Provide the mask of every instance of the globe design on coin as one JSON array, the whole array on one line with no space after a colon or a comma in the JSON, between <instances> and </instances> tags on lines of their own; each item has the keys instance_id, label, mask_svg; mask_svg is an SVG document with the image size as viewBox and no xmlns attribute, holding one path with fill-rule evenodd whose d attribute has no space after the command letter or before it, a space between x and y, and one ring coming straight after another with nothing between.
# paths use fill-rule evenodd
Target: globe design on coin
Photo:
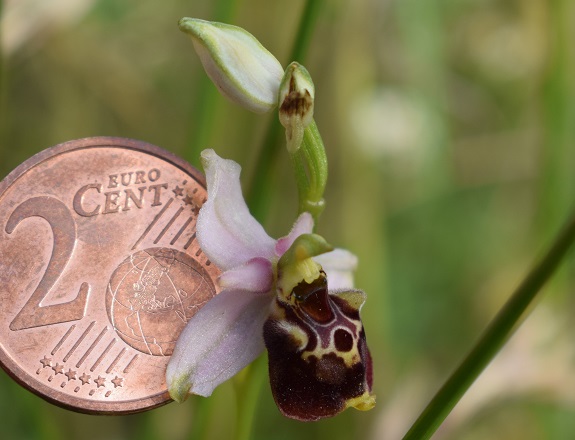
<instances>
[{"instance_id":1,"label":"globe design on coin","mask_svg":"<svg viewBox=\"0 0 575 440\"><path fill-rule=\"evenodd\" d=\"M111 276L106 293L106 306L108 315L117 334L128 344L135 349L147 354L157 356L171 356L177 338L190 318L210 299L215 295L215 288L210 277L204 268L190 256L174 249L164 248L151 248L134 253L121 263Z\"/></svg>"}]
</instances>

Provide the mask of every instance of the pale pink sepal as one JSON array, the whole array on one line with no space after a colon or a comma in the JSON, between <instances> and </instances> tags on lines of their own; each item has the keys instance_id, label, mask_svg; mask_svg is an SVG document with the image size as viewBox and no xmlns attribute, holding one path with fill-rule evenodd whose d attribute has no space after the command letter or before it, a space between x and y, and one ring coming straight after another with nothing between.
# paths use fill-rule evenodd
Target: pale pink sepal
<instances>
[{"instance_id":1,"label":"pale pink sepal","mask_svg":"<svg viewBox=\"0 0 575 440\"><path fill-rule=\"evenodd\" d=\"M358 263L357 257L349 251L339 248L337 248L332 251L313 257L313 260L321 265L327 276L329 291L333 290L352 289L354 286L354 280L353 275Z\"/></svg>"},{"instance_id":2,"label":"pale pink sepal","mask_svg":"<svg viewBox=\"0 0 575 440\"><path fill-rule=\"evenodd\" d=\"M260 257L270 260L274 257L275 240L268 236L264 229L250 213L242 195L239 176L242 168L234 161L220 158L213 150L209 149L203 151L201 155L207 182L208 199L200 211L197 223L197 235L199 244L206 255L223 271L237 267L254 258Z\"/></svg>"},{"instance_id":3,"label":"pale pink sepal","mask_svg":"<svg viewBox=\"0 0 575 440\"><path fill-rule=\"evenodd\" d=\"M250 363L264 350L262 331L263 325L268 316L271 299L271 295L260 295L244 291L227 290L220 293L206 304L189 322L179 337L166 370L166 379L170 396L178 402L184 401L189 394L196 394L207 397L220 384L233 376Z\"/></svg>"},{"instance_id":4,"label":"pale pink sepal","mask_svg":"<svg viewBox=\"0 0 575 440\"><path fill-rule=\"evenodd\" d=\"M273 281L273 270L271 261L264 258L254 258L241 266L228 270L221 275L219 279L221 289L247 290L256 293L268 293L272 287Z\"/></svg>"},{"instance_id":5,"label":"pale pink sepal","mask_svg":"<svg viewBox=\"0 0 575 440\"><path fill-rule=\"evenodd\" d=\"M297 237L303 234L307 234L312 233L314 225L313 216L309 213L304 211L297 219L288 235L279 239L275 246L275 251L277 256L280 257L289 249Z\"/></svg>"}]
</instances>

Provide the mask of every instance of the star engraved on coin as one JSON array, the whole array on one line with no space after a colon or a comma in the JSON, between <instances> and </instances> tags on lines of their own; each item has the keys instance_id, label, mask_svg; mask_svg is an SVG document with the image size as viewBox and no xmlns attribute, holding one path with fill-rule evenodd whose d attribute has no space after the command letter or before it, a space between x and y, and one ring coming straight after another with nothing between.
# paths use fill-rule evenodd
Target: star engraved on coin
<instances>
[{"instance_id":1,"label":"star engraved on coin","mask_svg":"<svg viewBox=\"0 0 575 440\"><path fill-rule=\"evenodd\" d=\"M84 373L79 378L83 385L86 384L88 384L90 381L91 376Z\"/></svg>"},{"instance_id":2,"label":"star engraved on coin","mask_svg":"<svg viewBox=\"0 0 575 440\"><path fill-rule=\"evenodd\" d=\"M173 192L175 197L179 197L183 196L183 191L184 189L178 186L177 186L171 191Z\"/></svg>"},{"instance_id":3,"label":"star engraved on coin","mask_svg":"<svg viewBox=\"0 0 575 440\"><path fill-rule=\"evenodd\" d=\"M99 137L72 141L44 150L22 164L0 182L0 320L0 365L25 387L52 403L81 412L100 414L129 414L160 406L171 401L167 392L164 373L176 340L190 318L219 291L216 282L220 270L202 253L196 238L196 223L199 210L207 198L204 176L184 161L153 145L128 139Z\"/></svg>"},{"instance_id":4,"label":"star engraved on coin","mask_svg":"<svg viewBox=\"0 0 575 440\"><path fill-rule=\"evenodd\" d=\"M194 203L193 199L190 195L186 194L186 196L184 198L184 203L187 205L193 205Z\"/></svg>"}]
</instances>

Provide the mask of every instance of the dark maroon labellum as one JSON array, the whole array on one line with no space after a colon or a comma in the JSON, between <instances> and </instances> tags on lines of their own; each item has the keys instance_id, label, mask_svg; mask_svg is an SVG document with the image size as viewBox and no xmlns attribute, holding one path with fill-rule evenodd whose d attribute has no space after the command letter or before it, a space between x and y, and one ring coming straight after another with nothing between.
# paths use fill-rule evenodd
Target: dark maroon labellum
<instances>
[{"instance_id":1,"label":"dark maroon labellum","mask_svg":"<svg viewBox=\"0 0 575 440\"><path fill-rule=\"evenodd\" d=\"M269 369L272 392L280 410L285 416L304 421L312 421L335 415L350 406L368 410L374 403L374 398L371 394L372 378L371 358L367 347L364 330L359 315L359 305L346 296L349 292L329 295L324 272L312 283L301 282L292 292L296 299L292 305L276 299L274 309L264 326L264 339L269 355Z\"/></svg>"}]
</instances>

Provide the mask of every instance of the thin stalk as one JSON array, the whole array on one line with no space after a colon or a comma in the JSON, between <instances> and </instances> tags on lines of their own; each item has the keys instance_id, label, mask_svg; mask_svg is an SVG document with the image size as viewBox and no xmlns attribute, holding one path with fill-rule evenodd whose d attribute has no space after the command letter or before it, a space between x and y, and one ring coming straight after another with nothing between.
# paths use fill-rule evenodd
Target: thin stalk
<instances>
[{"instance_id":1,"label":"thin stalk","mask_svg":"<svg viewBox=\"0 0 575 440\"><path fill-rule=\"evenodd\" d=\"M573 137L575 133L575 104L573 100L575 93L575 69L572 62L572 41L575 34L572 28L571 18L575 12L572 0L556 0L548 3L549 19L547 26L550 44L547 74L542 85L541 95L543 104L544 146L541 150L540 192L539 222L543 238L548 239L565 216L565 210L573 196L573 190L575 182L572 166L575 156Z\"/></svg>"},{"instance_id":2,"label":"thin stalk","mask_svg":"<svg viewBox=\"0 0 575 440\"><path fill-rule=\"evenodd\" d=\"M200 154L202 149L206 148L210 135L213 131L217 106L217 90L206 75L202 73L197 81L197 88L198 97L192 109L192 115L198 115L194 120L196 124L190 124L193 130L189 134L188 147L184 152L184 158L195 166L200 166ZM202 439L209 437L208 422L208 417L212 411L213 405L211 399L196 399L195 414L196 420L190 434L190 439ZM235 0L219 0L214 5L214 20L221 22L231 22L239 1Z\"/></svg>"},{"instance_id":3,"label":"thin stalk","mask_svg":"<svg viewBox=\"0 0 575 440\"><path fill-rule=\"evenodd\" d=\"M190 125L193 131L188 134L188 147L184 152L184 158L195 166L200 166L200 153L209 143L211 133L213 133L215 124L218 98L218 91L206 74L201 74L196 83L197 97L195 100L195 104L192 109L192 114L194 123ZM219 0L214 6L214 11L213 16L215 21L227 23L232 21L237 6L238 0Z\"/></svg>"},{"instance_id":4,"label":"thin stalk","mask_svg":"<svg viewBox=\"0 0 575 440\"><path fill-rule=\"evenodd\" d=\"M262 221L266 214L269 200L269 195L267 189L273 178L274 172L273 164L275 164L280 149L284 144L282 134L281 125L277 119L273 118L265 135L263 143L256 161L255 167L250 184L246 192L246 199L252 213L258 220ZM292 49L289 61L297 61L301 63L305 60L318 14L323 4L323 0L307 0L302 14Z\"/></svg>"},{"instance_id":5,"label":"thin stalk","mask_svg":"<svg viewBox=\"0 0 575 440\"><path fill-rule=\"evenodd\" d=\"M255 168L251 183L247 191L247 201L253 215L261 221L266 215L269 192L273 178L273 168L271 164L275 163L282 141L281 126L277 118L273 118L270 123L261 149L257 159ZM260 357L248 368L247 375L237 389L237 417L236 440L248 440L251 434L258 398L265 374L266 364L266 357ZM322 0L307 0L306 4L301 17L290 60L304 60ZM305 173L304 165L296 160L294 164L298 172Z\"/></svg>"},{"instance_id":6,"label":"thin stalk","mask_svg":"<svg viewBox=\"0 0 575 440\"><path fill-rule=\"evenodd\" d=\"M305 210L305 201L307 197L307 191L309 184L304 162L300 150L290 154L292 165L296 179L297 189L298 193L299 209L298 207L299 214Z\"/></svg>"},{"instance_id":7,"label":"thin stalk","mask_svg":"<svg viewBox=\"0 0 575 440\"><path fill-rule=\"evenodd\" d=\"M323 196L327 180L327 159L323 142L314 120L305 128L302 142L299 148L294 152L290 152L290 156L295 176L298 192L298 215L304 212L308 212L312 214L316 226L319 217L324 208L324 201Z\"/></svg>"},{"instance_id":8,"label":"thin stalk","mask_svg":"<svg viewBox=\"0 0 575 440\"><path fill-rule=\"evenodd\" d=\"M328 163L324 144L314 119L304 131L304 136L302 146L302 150L306 157L306 161L310 167L310 185L309 197L315 202L320 202L324 194L327 181L328 167Z\"/></svg>"},{"instance_id":9,"label":"thin stalk","mask_svg":"<svg viewBox=\"0 0 575 440\"><path fill-rule=\"evenodd\" d=\"M244 376L235 378L237 406L235 437L236 440L248 440L253 437L251 435L254 421L254 417L257 407L258 400L264 380L265 375L267 368L266 356L261 356L248 366Z\"/></svg>"},{"instance_id":10,"label":"thin stalk","mask_svg":"<svg viewBox=\"0 0 575 440\"><path fill-rule=\"evenodd\" d=\"M194 396L194 420L188 438L195 440L202 439L206 440L210 438L209 424L210 416L218 408L215 408L213 399L206 398L198 396Z\"/></svg>"},{"instance_id":11,"label":"thin stalk","mask_svg":"<svg viewBox=\"0 0 575 440\"><path fill-rule=\"evenodd\" d=\"M8 91L7 72L8 74L6 55L2 50L2 45L0 45L0 163L5 163L5 158L3 157L6 150L3 146L8 144L5 139L6 129L9 125L7 107L8 109ZM3 2L0 0L0 19L2 18L3 10ZM4 177L4 170L0 168L0 179Z\"/></svg>"},{"instance_id":12,"label":"thin stalk","mask_svg":"<svg viewBox=\"0 0 575 440\"><path fill-rule=\"evenodd\" d=\"M323 4L323 0L307 0L304 11L302 13L297 34L295 39L290 58L290 61L298 61L302 65L304 60L305 60L319 12Z\"/></svg>"},{"instance_id":13,"label":"thin stalk","mask_svg":"<svg viewBox=\"0 0 575 440\"><path fill-rule=\"evenodd\" d=\"M564 230L560 233L547 253L539 263L529 272L527 276L489 325L482 336L463 361L433 398L406 434L404 440L418 440L429 439L475 380L490 362L508 339L519 324L522 317L545 283L558 267L575 240L575 213Z\"/></svg>"},{"instance_id":14,"label":"thin stalk","mask_svg":"<svg viewBox=\"0 0 575 440\"><path fill-rule=\"evenodd\" d=\"M299 149L295 152L290 154L295 174L298 191L299 205L298 214L305 212L310 212L314 220L314 226L318 224L319 217L323 211L325 204L323 197L327 181L328 165L324 145L314 120L305 128L302 143Z\"/></svg>"},{"instance_id":15,"label":"thin stalk","mask_svg":"<svg viewBox=\"0 0 575 440\"><path fill-rule=\"evenodd\" d=\"M264 139L262 147L257 157L254 171L252 175L251 181L246 191L246 200L252 214L257 219L262 222L266 215L270 198L269 195L269 188L275 173L274 166L279 151L279 147L282 138L281 125L277 119L272 118Z\"/></svg>"}]
</instances>

